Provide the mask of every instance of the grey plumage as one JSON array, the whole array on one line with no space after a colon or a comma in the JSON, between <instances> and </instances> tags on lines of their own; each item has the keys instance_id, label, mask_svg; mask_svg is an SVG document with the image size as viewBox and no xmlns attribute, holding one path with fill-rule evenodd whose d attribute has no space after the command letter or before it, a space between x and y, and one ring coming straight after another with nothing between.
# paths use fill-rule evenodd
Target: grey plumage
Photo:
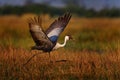
<instances>
[{"instance_id":1,"label":"grey plumage","mask_svg":"<svg viewBox=\"0 0 120 80\"><path fill-rule=\"evenodd\" d=\"M39 17L34 17L34 19L31 18L29 22L29 27L31 35L33 39L36 44L37 45L32 48L34 49L35 48L39 50L42 50L46 52L46 51L50 51L52 49L53 45L53 44L49 39L45 33L41 26L42 25L41 22L41 18Z\"/></svg>"},{"instance_id":2,"label":"grey plumage","mask_svg":"<svg viewBox=\"0 0 120 80\"><path fill-rule=\"evenodd\" d=\"M63 31L71 18L71 14L70 13L66 13L66 14L63 15L65 16L61 16L56 20L54 21L46 31L46 34L50 33L50 31L51 31L55 28L61 28L61 33Z\"/></svg>"}]
</instances>

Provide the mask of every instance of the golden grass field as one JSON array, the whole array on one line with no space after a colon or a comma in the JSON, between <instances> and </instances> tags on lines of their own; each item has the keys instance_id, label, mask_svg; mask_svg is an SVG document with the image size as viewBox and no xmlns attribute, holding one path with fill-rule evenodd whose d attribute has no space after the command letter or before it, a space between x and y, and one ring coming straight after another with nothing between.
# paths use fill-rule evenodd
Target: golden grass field
<instances>
[{"instance_id":1,"label":"golden grass field","mask_svg":"<svg viewBox=\"0 0 120 80\"><path fill-rule=\"evenodd\" d=\"M35 16L37 16L33 14L24 14L26 15L18 16L13 15L5 16L0 16L0 69L0 80L119 80L120 78L120 26L120 18L78 18L74 16L72 18L70 22L65 30L61 35L59 39L59 42L63 43L64 36L67 34L71 34L75 40L76 41L69 41L65 48L62 48L52 52L51 55L52 63L49 62L49 55L40 51L30 51L30 47L34 45L34 43L29 33L29 31L27 23L27 18ZM43 25L45 29L49 26L52 21L54 21L55 17L53 18L49 17L49 15L42 15L43 21ZM40 54L34 57L30 62L25 65L22 65L33 55L37 53L41 53Z\"/></svg>"}]
</instances>

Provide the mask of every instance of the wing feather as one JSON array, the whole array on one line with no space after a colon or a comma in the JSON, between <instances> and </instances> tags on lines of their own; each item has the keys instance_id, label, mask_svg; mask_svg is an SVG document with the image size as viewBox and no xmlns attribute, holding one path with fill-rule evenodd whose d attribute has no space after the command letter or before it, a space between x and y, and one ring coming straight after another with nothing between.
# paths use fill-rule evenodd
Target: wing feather
<instances>
[{"instance_id":1,"label":"wing feather","mask_svg":"<svg viewBox=\"0 0 120 80\"><path fill-rule=\"evenodd\" d=\"M59 17L58 19L54 21L46 31L46 33L50 40L52 41L51 37L57 36L56 40L54 40L54 44L56 42L59 36L64 30L70 20L72 15L69 13L65 13L64 15Z\"/></svg>"},{"instance_id":2,"label":"wing feather","mask_svg":"<svg viewBox=\"0 0 120 80\"><path fill-rule=\"evenodd\" d=\"M28 24L29 22L29 29L32 37L37 46L41 46L46 47L47 46L51 47L53 44L52 43L47 36L41 26L42 22L42 20L40 16L32 18L30 18Z\"/></svg>"}]
</instances>

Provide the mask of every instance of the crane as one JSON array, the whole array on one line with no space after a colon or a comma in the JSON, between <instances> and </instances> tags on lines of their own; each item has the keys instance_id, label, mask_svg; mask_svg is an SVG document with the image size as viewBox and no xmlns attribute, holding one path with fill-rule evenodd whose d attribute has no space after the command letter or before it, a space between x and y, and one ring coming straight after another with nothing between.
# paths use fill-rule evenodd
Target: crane
<instances>
[{"instance_id":1,"label":"crane","mask_svg":"<svg viewBox=\"0 0 120 80\"><path fill-rule=\"evenodd\" d=\"M64 43L62 44L58 43L57 41L59 37L60 34L62 33L69 22L71 18L72 15L71 14L67 12L67 14L66 12L63 16L59 16L58 19L55 20L49 27L46 31L43 30L42 23L42 19L39 15L38 17L30 18L28 22L29 28L29 30L34 42L35 42L35 46L33 46L32 45L31 50L42 50L44 52L48 52L49 54L49 58L50 56L50 52L57 49L65 46L67 41L73 38L69 35L66 35L64 39Z\"/></svg>"}]
</instances>

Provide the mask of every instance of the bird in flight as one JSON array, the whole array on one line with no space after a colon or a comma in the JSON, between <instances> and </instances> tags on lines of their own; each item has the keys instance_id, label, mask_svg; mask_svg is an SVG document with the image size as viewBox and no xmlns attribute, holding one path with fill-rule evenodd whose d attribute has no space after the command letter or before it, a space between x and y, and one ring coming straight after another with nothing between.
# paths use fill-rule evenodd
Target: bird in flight
<instances>
[{"instance_id":1,"label":"bird in flight","mask_svg":"<svg viewBox=\"0 0 120 80\"><path fill-rule=\"evenodd\" d=\"M59 37L60 34L62 33L69 22L71 18L72 15L70 13L66 13L62 16L58 17L59 18L55 20L49 27L45 32L43 29L42 24L42 20L40 16L32 18L30 18L28 22L29 26L29 30L34 42L35 42L35 46L31 47L31 50L42 50L43 52L47 52L49 53L49 57L50 57L50 53L51 51L65 46L67 41L73 38L69 35L66 35L64 41L64 43L62 44L58 43L57 41Z\"/></svg>"}]
</instances>

